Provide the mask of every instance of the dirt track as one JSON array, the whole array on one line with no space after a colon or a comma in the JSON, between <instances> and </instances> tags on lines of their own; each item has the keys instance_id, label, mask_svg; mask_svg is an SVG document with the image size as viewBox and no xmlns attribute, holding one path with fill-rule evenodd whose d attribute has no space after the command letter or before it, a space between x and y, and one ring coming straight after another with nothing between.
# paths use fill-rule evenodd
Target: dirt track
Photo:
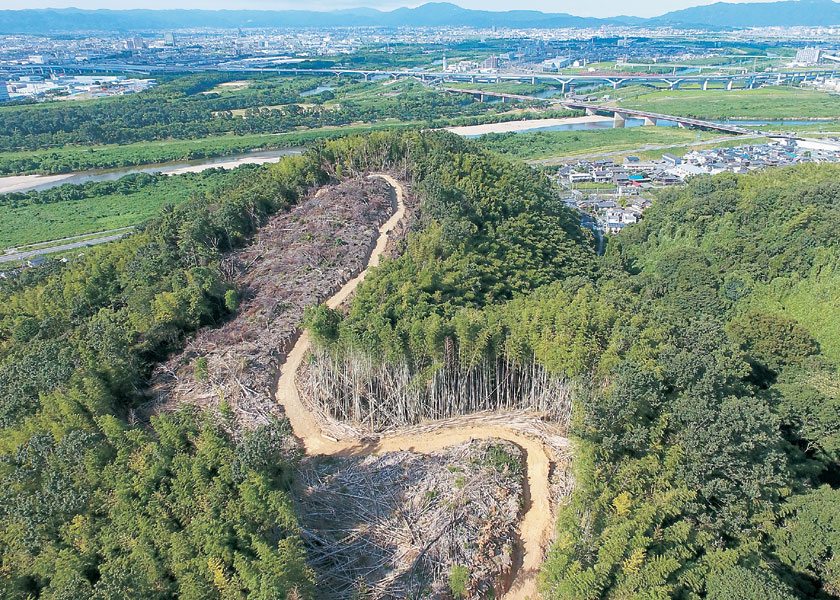
<instances>
[{"instance_id":1,"label":"dirt track","mask_svg":"<svg viewBox=\"0 0 840 600\"><path fill-rule=\"evenodd\" d=\"M372 443L364 443L358 440L337 440L324 436L316 418L302 403L295 384L296 373L310 346L309 332L304 332L289 353L281 370L276 396L290 422L295 436L301 440L307 453L344 456L354 456L406 450L421 453L431 452L473 439L498 438L513 442L523 450L526 458L526 480L523 485L524 513L520 526L520 544L521 562L512 579L511 587L504 597L508 600L523 600L536 597L536 575L542 562L544 551L551 538L554 525L554 517L550 501L550 468L554 458L549 447L537 439L499 425L442 426L433 432L416 435L393 435ZM388 241L388 234L403 218L405 211L403 186L393 178L384 174L376 174L393 186L397 194L397 209L394 215L379 228L380 234L367 266L377 266ZM326 302L334 309L348 299L367 273L367 268L346 284Z\"/></svg>"}]
</instances>

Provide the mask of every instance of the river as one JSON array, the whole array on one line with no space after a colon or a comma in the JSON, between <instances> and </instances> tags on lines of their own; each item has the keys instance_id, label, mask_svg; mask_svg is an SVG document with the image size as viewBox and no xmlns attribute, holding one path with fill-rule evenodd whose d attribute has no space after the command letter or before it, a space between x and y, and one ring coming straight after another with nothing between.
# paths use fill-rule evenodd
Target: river
<instances>
[{"instance_id":1,"label":"river","mask_svg":"<svg viewBox=\"0 0 840 600\"><path fill-rule=\"evenodd\" d=\"M127 175L137 173L160 173L171 175L193 172L199 172L212 168L221 168L230 169L245 164L260 164L277 162L284 157L302 152L302 148L290 148L288 149L250 152L241 154L185 161L178 161L112 169L102 169L51 175L25 175L0 177L0 194L14 192L40 191L65 184L80 184L92 181L105 181L116 180Z\"/></svg>"},{"instance_id":2,"label":"river","mask_svg":"<svg viewBox=\"0 0 840 600\"><path fill-rule=\"evenodd\" d=\"M451 127L446 129L452 132L468 138L478 137L491 133L521 133L543 131L577 131L607 129L613 128L614 122L613 117L590 116L592 117L577 117L554 119L540 119L511 121L471 126ZM785 126L805 125L817 122L813 120L791 120L781 121L759 120L729 120L725 124L746 127L754 127L766 125ZM625 128L641 127L645 125L644 119L630 117L625 120ZM659 120L656 126L673 127L678 126L674 121ZM719 121L712 122L724 123Z\"/></svg>"}]
</instances>

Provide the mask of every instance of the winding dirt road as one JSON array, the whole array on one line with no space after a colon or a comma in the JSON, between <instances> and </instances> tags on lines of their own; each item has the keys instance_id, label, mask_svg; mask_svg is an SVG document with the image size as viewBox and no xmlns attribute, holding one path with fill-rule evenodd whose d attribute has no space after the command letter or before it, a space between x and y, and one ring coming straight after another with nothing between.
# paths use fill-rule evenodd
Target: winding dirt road
<instances>
[{"instance_id":1,"label":"winding dirt road","mask_svg":"<svg viewBox=\"0 0 840 600\"><path fill-rule=\"evenodd\" d=\"M429 433L410 435L396 435L385 437L374 443L364 443L358 440L336 440L323 435L317 419L302 403L295 382L296 374L310 346L310 334L305 331L301 335L282 366L276 396L290 422L295 436L301 440L307 453L342 456L363 456L375 453L402 451L427 453L475 439L494 438L507 440L519 446L525 455L526 477L523 483L524 513L520 524L518 553L522 563L517 564L510 588L504 596L506 600L536 599L536 575L542 562L544 551L552 536L554 520L550 499L550 468L554 460L551 449L538 439L499 425L445 426ZM388 241L388 235L405 216L404 188L398 181L386 174L375 174L394 187L397 195L397 209L394 215L379 228L379 236L366 269L349 281L326 302L333 309L345 302L364 279L369 268L377 266Z\"/></svg>"}]
</instances>

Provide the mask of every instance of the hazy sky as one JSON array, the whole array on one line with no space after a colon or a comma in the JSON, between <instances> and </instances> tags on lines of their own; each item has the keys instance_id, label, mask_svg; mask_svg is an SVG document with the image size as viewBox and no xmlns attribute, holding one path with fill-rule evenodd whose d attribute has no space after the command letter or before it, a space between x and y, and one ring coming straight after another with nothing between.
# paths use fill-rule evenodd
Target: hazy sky
<instances>
[{"instance_id":1,"label":"hazy sky","mask_svg":"<svg viewBox=\"0 0 840 600\"><path fill-rule=\"evenodd\" d=\"M312 0L305 2L282 0L163 0L126 0L116 3L112 0L0 0L0 8L11 9L55 7L100 8L147 8L156 9L171 8L234 9L295 9L326 10L362 6L388 10L402 6L416 6L425 2L401 2L393 0ZM463 7L490 10L531 9L547 12L563 12L581 16L595 16L599 17L614 16L622 14L645 17L658 15L669 11L711 2L699 0L647 0L643 2L628 2L624 0L600 0L596 2L552 2L548 0L523 0L513 3L508 0L459 0L455 2Z\"/></svg>"}]
</instances>

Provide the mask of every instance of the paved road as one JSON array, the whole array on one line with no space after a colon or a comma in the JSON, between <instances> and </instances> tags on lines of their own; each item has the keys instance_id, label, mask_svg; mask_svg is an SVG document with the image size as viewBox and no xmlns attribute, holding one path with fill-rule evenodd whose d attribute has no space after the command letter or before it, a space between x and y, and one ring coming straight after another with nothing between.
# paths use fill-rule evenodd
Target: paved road
<instances>
[{"instance_id":1,"label":"paved road","mask_svg":"<svg viewBox=\"0 0 840 600\"><path fill-rule=\"evenodd\" d=\"M0 263L17 262L41 255L65 251L104 243L117 240L126 235L130 231L123 231L123 232L90 239L77 241L59 245L0 256Z\"/></svg>"}]
</instances>

